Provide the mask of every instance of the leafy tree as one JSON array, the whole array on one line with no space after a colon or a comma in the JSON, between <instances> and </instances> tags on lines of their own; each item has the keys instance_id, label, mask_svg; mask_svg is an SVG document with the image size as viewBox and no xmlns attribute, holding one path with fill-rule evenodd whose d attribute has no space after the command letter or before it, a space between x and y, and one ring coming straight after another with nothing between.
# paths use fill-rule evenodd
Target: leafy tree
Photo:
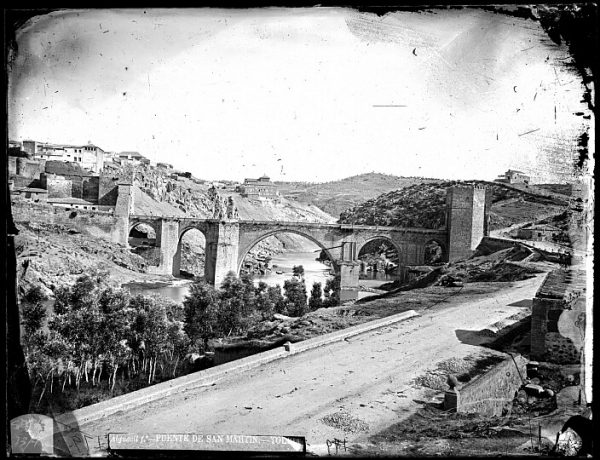
<instances>
[{"instance_id":1,"label":"leafy tree","mask_svg":"<svg viewBox=\"0 0 600 460\"><path fill-rule=\"evenodd\" d=\"M293 266L293 276L299 278L299 279L303 279L305 273L303 265Z\"/></svg>"},{"instance_id":2,"label":"leafy tree","mask_svg":"<svg viewBox=\"0 0 600 460\"><path fill-rule=\"evenodd\" d=\"M333 277L328 278L325 285L324 290L324 294L325 298L323 304L324 307L331 307L339 305L340 301L339 293L340 289L340 275L338 274Z\"/></svg>"},{"instance_id":3,"label":"leafy tree","mask_svg":"<svg viewBox=\"0 0 600 460\"><path fill-rule=\"evenodd\" d=\"M315 282L313 285L308 303L311 310L315 310L322 307L323 304L321 283Z\"/></svg>"},{"instance_id":4,"label":"leafy tree","mask_svg":"<svg viewBox=\"0 0 600 460\"><path fill-rule=\"evenodd\" d=\"M131 298L130 307L135 311L131 328L137 336L139 347L143 354L143 370L147 371L148 377L148 384L155 380L157 361L158 357L167 350L168 332L168 328L166 311L163 305L152 298L140 295Z\"/></svg>"},{"instance_id":5,"label":"leafy tree","mask_svg":"<svg viewBox=\"0 0 600 460\"><path fill-rule=\"evenodd\" d=\"M296 278L292 278L284 282L284 290L287 301L287 314L291 316L303 316L307 311L307 298L305 282Z\"/></svg>"},{"instance_id":6,"label":"leafy tree","mask_svg":"<svg viewBox=\"0 0 600 460\"><path fill-rule=\"evenodd\" d=\"M275 311L275 309L277 302L270 294L269 290L269 286L263 281L259 281L258 285L255 288L254 294L255 302L255 307L258 313L261 315L262 319L270 319Z\"/></svg>"},{"instance_id":7,"label":"leafy tree","mask_svg":"<svg viewBox=\"0 0 600 460\"><path fill-rule=\"evenodd\" d=\"M287 308L286 300L282 294L282 290L280 284L275 286L269 286L267 289L267 296L269 300L274 306L274 311L278 313L285 313Z\"/></svg>"},{"instance_id":8,"label":"leafy tree","mask_svg":"<svg viewBox=\"0 0 600 460\"><path fill-rule=\"evenodd\" d=\"M184 300L184 329L188 336L193 346L201 342L202 349L206 350L208 346L208 340L216 336L220 333L220 329L218 321L218 315L219 297L218 293L214 288L203 281L199 281L191 285L189 294Z\"/></svg>"},{"instance_id":9,"label":"leafy tree","mask_svg":"<svg viewBox=\"0 0 600 460\"><path fill-rule=\"evenodd\" d=\"M38 301L34 303L23 303L21 314L22 319L21 323L25 334L23 338L26 339L32 336L41 329L46 317L46 309L44 305Z\"/></svg>"},{"instance_id":10,"label":"leafy tree","mask_svg":"<svg viewBox=\"0 0 600 460\"><path fill-rule=\"evenodd\" d=\"M226 276L221 285L220 296L219 320L222 331L227 335L233 332L240 332L247 329L253 321L253 316L255 304L254 293L254 286L250 275L244 275L240 278L236 277L235 273L229 272Z\"/></svg>"}]
</instances>

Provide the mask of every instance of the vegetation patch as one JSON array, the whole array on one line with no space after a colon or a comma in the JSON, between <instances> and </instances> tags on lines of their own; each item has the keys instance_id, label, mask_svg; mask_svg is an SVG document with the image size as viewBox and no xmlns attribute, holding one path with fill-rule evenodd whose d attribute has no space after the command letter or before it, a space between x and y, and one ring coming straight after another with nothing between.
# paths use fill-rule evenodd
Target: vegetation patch
<instances>
[{"instance_id":1,"label":"vegetation patch","mask_svg":"<svg viewBox=\"0 0 600 460\"><path fill-rule=\"evenodd\" d=\"M339 429L347 433L356 433L366 431L368 431L369 427L367 423L353 416L347 412L341 411L326 416L321 419L322 422L327 425L334 428Z\"/></svg>"}]
</instances>

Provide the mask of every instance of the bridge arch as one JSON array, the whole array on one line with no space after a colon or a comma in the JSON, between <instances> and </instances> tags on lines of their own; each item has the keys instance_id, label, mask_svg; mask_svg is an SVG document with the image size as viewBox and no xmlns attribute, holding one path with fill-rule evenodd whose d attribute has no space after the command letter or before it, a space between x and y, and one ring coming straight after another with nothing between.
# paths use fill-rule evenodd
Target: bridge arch
<instances>
[{"instance_id":1,"label":"bridge arch","mask_svg":"<svg viewBox=\"0 0 600 460\"><path fill-rule=\"evenodd\" d=\"M201 234L204 241L203 248L204 255L203 270L203 275L206 275L207 271L211 271L211 268L207 268L208 260L207 262L208 246L208 238L206 226L190 224L192 225L180 226L178 234L177 243L177 247L173 257L173 275L177 276L181 274L183 249L184 237L191 231L197 231ZM187 264L185 269L188 270Z\"/></svg>"},{"instance_id":2,"label":"bridge arch","mask_svg":"<svg viewBox=\"0 0 600 460\"><path fill-rule=\"evenodd\" d=\"M339 272L339 268L335 262L336 258L332 254L330 250L321 242L309 233L292 228L279 228L267 232L254 239L242 249L240 250L237 263L236 275L239 276L244 260L250 251L260 242L271 236L273 236L279 233L292 233L304 237L317 245L320 249L324 251L328 258L332 263L332 267L337 275Z\"/></svg>"},{"instance_id":3,"label":"bridge arch","mask_svg":"<svg viewBox=\"0 0 600 460\"><path fill-rule=\"evenodd\" d=\"M367 244L377 240L382 240L392 245L392 246L396 251L399 257L402 253L402 248L390 237L386 235L374 235L367 238L360 242L360 244L357 248L357 253L356 251L357 257L361 251Z\"/></svg>"},{"instance_id":4,"label":"bridge arch","mask_svg":"<svg viewBox=\"0 0 600 460\"><path fill-rule=\"evenodd\" d=\"M128 228L128 239L133 230L140 225L144 225L152 228L155 234L156 239L160 234L160 221L148 220L136 219L134 220L130 220Z\"/></svg>"}]
</instances>

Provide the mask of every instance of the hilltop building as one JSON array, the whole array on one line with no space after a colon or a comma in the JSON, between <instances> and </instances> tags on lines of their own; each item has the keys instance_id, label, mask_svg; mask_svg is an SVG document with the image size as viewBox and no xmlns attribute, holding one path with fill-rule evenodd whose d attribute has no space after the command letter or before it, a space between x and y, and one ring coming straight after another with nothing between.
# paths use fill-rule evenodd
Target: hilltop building
<instances>
[{"instance_id":1,"label":"hilltop building","mask_svg":"<svg viewBox=\"0 0 600 460\"><path fill-rule=\"evenodd\" d=\"M521 171L509 169L502 175L498 176L495 180L495 182L505 183L510 184L529 184L530 180L530 176L527 175Z\"/></svg>"},{"instance_id":2,"label":"hilltop building","mask_svg":"<svg viewBox=\"0 0 600 460\"><path fill-rule=\"evenodd\" d=\"M274 183L271 182L269 176L264 175L257 179L246 178L243 184L237 187L236 191L245 197L257 199L264 198L269 199L278 197L279 193Z\"/></svg>"},{"instance_id":3,"label":"hilltop building","mask_svg":"<svg viewBox=\"0 0 600 460\"><path fill-rule=\"evenodd\" d=\"M148 165L150 164L150 160L138 152L134 151L122 151L115 157L115 161L122 165L125 164L132 164L137 165L141 164Z\"/></svg>"},{"instance_id":4,"label":"hilltop building","mask_svg":"<svg viewBox=\"0 0 600 460\"><path fill-rule=\"evenodd\" d=\"M105 153L103 149L91 143L84 145L74 145L60 144L44 143L33 140L24 140L21 148L35 159L40 160L53 160L65 162L73 162L78 164L82 167L97 173L103 169L105 158Z\"/></svg>"},{"instance_id":5,"label":"hilltop building","mask_svg":"<svg viewBox=\"0 0 600 460\"><path fill-rule=\"evenodd\" d=\"M552 241L556 238L560 236L562 232L559 228L548 224L539 224L537 225L526 226L519 229L515 232L510 234L514 236L514 237L522 239L538 241Z\"/></svg>"}]
</instances>

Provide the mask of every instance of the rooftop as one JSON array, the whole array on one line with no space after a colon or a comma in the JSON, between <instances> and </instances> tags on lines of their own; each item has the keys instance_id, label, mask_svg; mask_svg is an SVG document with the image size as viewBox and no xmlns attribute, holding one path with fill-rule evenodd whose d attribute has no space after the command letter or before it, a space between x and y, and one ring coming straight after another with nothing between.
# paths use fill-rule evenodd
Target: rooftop
<instances>
[{"instance_id":1,"label":"rooftop","mask_svg":"<svg viewBox=\"0 0 600 460\"><path fill-rule=\"evenodd\" d=\"M123 151L118 154L119 157L124 157L141 158L145 158L143 155L138 152L134 151Z\"/></svg>"}]
</instances>

